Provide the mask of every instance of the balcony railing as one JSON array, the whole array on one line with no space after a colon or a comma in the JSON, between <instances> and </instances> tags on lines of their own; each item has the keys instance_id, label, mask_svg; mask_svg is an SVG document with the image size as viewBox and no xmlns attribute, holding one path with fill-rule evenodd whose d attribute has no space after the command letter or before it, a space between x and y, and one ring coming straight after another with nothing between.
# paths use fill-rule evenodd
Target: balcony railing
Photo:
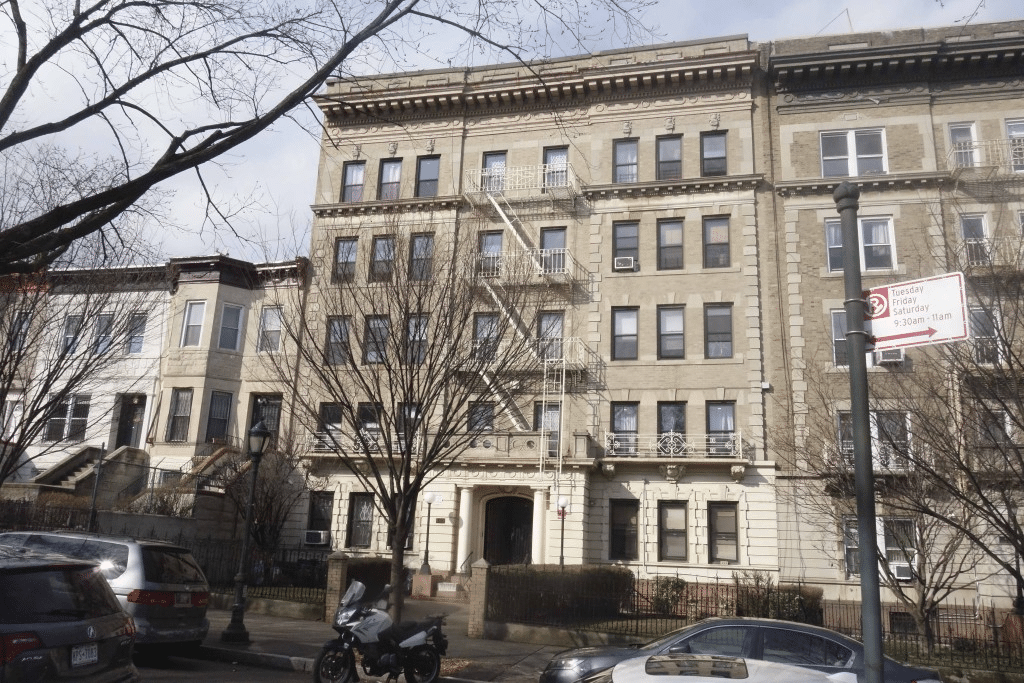
<instances>
[{"instance_id":1,"label":"balcony railing","mask_svg":"<svg viewBox=\"0 0 1024 683\"><path fill-rule=\"evenodd\" d=\"M1003 174L1024 173L1024 138L1007 138L1003 139L963 142L954 144L947 155L947 168L952 169L962 169L978 167L994 167Z\"/></svg>"},{"instance_id":2,"label":"balcony railing","mask_svg":"<svg viewBox=\"0 0 1024 683\"><path fill-rule=\"evenodd\" d=\"M484 278L504 278L514 280L518 277L538 277L545 284L561 282L568 283L585 283L588 279L588 272L573 256L570 250L564 248L544 249L535 249L495 252L482 252L477 255L474 276Z\"/></svg>"},{"instance_id":3,"label":"balcony railing","mask_svg":"<svg viewBox=\"0 0 1024 683\"><path fill-rule=\"evenodd\" d=\"M741 432L709 434L691 434L676 432L669 432L651 435L647 434L607 432L605 438L605 449L607 457L631 457L646 458L650 457L693 458L720 458L745 459Z\"/></svg>"},{"instance_id":4,"label":"balcony railing","mask_svg":"<svg viewBox=\"0 0 1024 683\"><path fill-rule=\"evenodd\" d=\"M565 363L568 368L584 369L588 366L589 350L582 339L573 337L545 337L531 339L524 348L523 361L532 366L538 367L546 363ZM473 360L485 362L500 359L504 365L510 360L503 354L509 353L506 343L489 338L474 339L470 350ZM518 340L515 344L523 344Z\"/></svg>"},{"instance_id":5,"label":"balcony railing","mask_svg":"<svg viewBox=\"0 0 1024 683\"><path fill-rule=\"evenodd\" d=\"M871 447L872 453L872 467L875 472L908 472L911 468L910 459L905 455L910 445L904 444L899 445L872 443ZM854 449L852 442L843 442L840 446L837 465L841 467L852 471L855 466Z\"/></svg>"},{"instance_id":6,"label":"balcony railing","mask_svg":"<svg viewBox=\"0 0 1024 683\"><path fill-rule=\"evenodd\" d=\"M468 169L465 175L465 186L468 192L481 193L503 194L507 197L511 197L549 193L555 196L574 196L578 194L578 179L570 163L560 163L483 169Z\"/></svg>"},{"instance_id":7,"label":"balcony railing","mask_svg":"<svg viewBox=\"0 0 1024 683\"><path fill-rule=\"evenodd\" d=\"M383 454L389 442L379 431L362 429L356 434L346 433L340 430L328 429L307 434L309 448L315 452L333 452L340 451L359 454L368 452L372 454ZM390 440L391 445L397 450L405 450L405 437L398 434L392 434ZM421 445L421 440L418 435L413 437L410 452L417 453Z\"/></svg>"},{"instance_id":8,"label":"balcony railing","mask_svg":"<svg viewBox=\"0 0 1024 683\"><path fill-rule=\"evenodd\" d=\"M1021 269L1024 264L1024 240L1020 237L1000 237L998 238L976 238L964 239L959 244L955 256L957 266L964 269L983 269L989 267Z\"/></svg>"}]
</instances>

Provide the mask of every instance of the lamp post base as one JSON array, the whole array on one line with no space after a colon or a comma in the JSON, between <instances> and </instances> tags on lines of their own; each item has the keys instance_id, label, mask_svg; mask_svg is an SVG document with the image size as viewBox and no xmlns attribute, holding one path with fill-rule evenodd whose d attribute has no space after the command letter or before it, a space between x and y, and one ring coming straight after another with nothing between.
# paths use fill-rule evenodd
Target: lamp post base
<instances>
[{"instance_id":1,"label":"lamp post base","mask_svg":"<svg viewBox=\"0 0 1024 683\"><path fill-rule=\"evenodd\" d=\"M249 634L243 623L237 624L231 622L224 630L221 635L221 641L231 643L250 643Z\"/></svg>"}]
</instances>

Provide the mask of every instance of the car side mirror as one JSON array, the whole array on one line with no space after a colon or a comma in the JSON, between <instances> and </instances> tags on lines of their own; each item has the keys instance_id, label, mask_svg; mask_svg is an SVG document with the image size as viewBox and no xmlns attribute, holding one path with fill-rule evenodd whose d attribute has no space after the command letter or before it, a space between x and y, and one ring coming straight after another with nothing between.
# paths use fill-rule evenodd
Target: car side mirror
<instances>
[{"instance_id":1,"label":"car side mirror","mask_svg":"<svg viewBox=\"0 0 1024 683\"><path fill-rule=\"evenodd\" d=\"M688 643L682 643L673 646L668 649L668 652L672 654L690 653L690 647Z\"/></svg>"}]
</instances>

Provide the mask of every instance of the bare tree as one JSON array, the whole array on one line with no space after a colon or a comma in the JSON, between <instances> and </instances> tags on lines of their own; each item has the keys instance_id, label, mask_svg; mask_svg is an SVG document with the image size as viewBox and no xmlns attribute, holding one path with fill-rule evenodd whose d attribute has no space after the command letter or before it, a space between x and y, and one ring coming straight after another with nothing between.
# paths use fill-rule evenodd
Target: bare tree
<instances>
[{"instance_id":1,"label":"bare tree","mask_svg":"<svg viewBox=\"0 0 1024 683\"><path fill-rule=\"evenodd\" d=\"M392 585L402 585L405 542L411 531L418 497L428 484L452 466L482 432L531 428L519 400L539 395L543 364L576 353L561 336L548 336L538 324L539 314L566 300L543 274L567 267L565 254L524 250L517 255L478 253L474 231L463 234L450 224L404 226L393 224L376 227L380 235L373 243L374 256L357 269L354 261L313 263L320 275L310 294L307 318L285 321L289 352L276 355L276 371L285 378L296 362L304 372L294 407L296 419L309 431L319 462L342 464L374 495L374 502L386 522L392 555ZM402 591L396 591L395 611L401 613Z\"/></svg>"},{"instance_id":2,"label":"bare tree","mask_svg":"<svg viewBox=\"0 0 1024 683\"><path fill-rule=\"evenodd\" d=\"M162 268L125 268L59 270L27 275L14 274L0 278L0 480L0 485L31 461L86 438L88 431L106 414L95 407L93 397L117 377L119 389L128 388L147 370L137 364L149 362L138 357L146 330L146 323L166 292L166 271Z\"/></svg>"},{"instance_id":3,"label":"bare tree","mask_svg":"<svg viewBox=\"0 0 1024 683\"><path fill-rule=\"evenodd\" d=\"M551 0L547 2L400 0L313 0L287 3L214 0L197 2L108 0L85 2L0 0L0 32L5 70L0 91L0 273L31 273L60 257L74 240L98 232L114 243L126 219L159 216L158 184L194 169L207 196L207 221L230 226L231 209L218 205L199 169L264 131L304 103L330 77L390 67L397 71L433 58L439 65L497 54L508 60L526 60L568 48L579 50L601 37L617 46L633 42L647 0Z\"/></svg>"}]
</instances>

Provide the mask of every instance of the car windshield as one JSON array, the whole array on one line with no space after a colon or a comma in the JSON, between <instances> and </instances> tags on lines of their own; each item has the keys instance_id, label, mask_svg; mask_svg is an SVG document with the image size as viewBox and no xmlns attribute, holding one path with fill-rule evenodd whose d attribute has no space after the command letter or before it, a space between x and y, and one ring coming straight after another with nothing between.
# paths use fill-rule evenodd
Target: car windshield
<instances>
[{"instance_id":1,"label":"car windshield","mask_svg":"<svg viewBox=\"0 0 1024 683\"><path fill-rule=\"evenodd\" d=\"M188 583L205 584L205 577L192 556L187 550L171 548L144 547L142 552L145 577L147 581L158 583L173 584L184 584Z\"/></svg>"},{"instance_id":2,"label":"car windshield","mask_svg":"<svg viewBox=\"0 0 1024 683\"><path fill-rule=\"evenodd\" d=\"M0 624L23 624L79 621L119 613L121 608L98 568L75 566L71 567L47 567L25 571L0 573Z\"/></svg>"},{"instance_id":3,"label":"car windshield","mask_svg":"<svg viewBox=\"0 0 1024 683\"><path fill-rule=\"evenodd\" d=\"M694 629L694 625L679 628L645 644L638 646L641 651L656 651L684 636L687 633Z\"/></svg>"},{"instance_id":4,"label":"car windshield","mask_svg":"<svg viewBox=\"0 0 1024 683\"><path fill-rule=\"evenodd\" d=\"M53 535L33 535L26 538L24 546L46 552L53 552L76 558L94 560L98 562L100 570L107 579L113 579L123 574L127 566L129 550L126 544L93 539L86 539Z\"/></svg>"}]
</instances>

